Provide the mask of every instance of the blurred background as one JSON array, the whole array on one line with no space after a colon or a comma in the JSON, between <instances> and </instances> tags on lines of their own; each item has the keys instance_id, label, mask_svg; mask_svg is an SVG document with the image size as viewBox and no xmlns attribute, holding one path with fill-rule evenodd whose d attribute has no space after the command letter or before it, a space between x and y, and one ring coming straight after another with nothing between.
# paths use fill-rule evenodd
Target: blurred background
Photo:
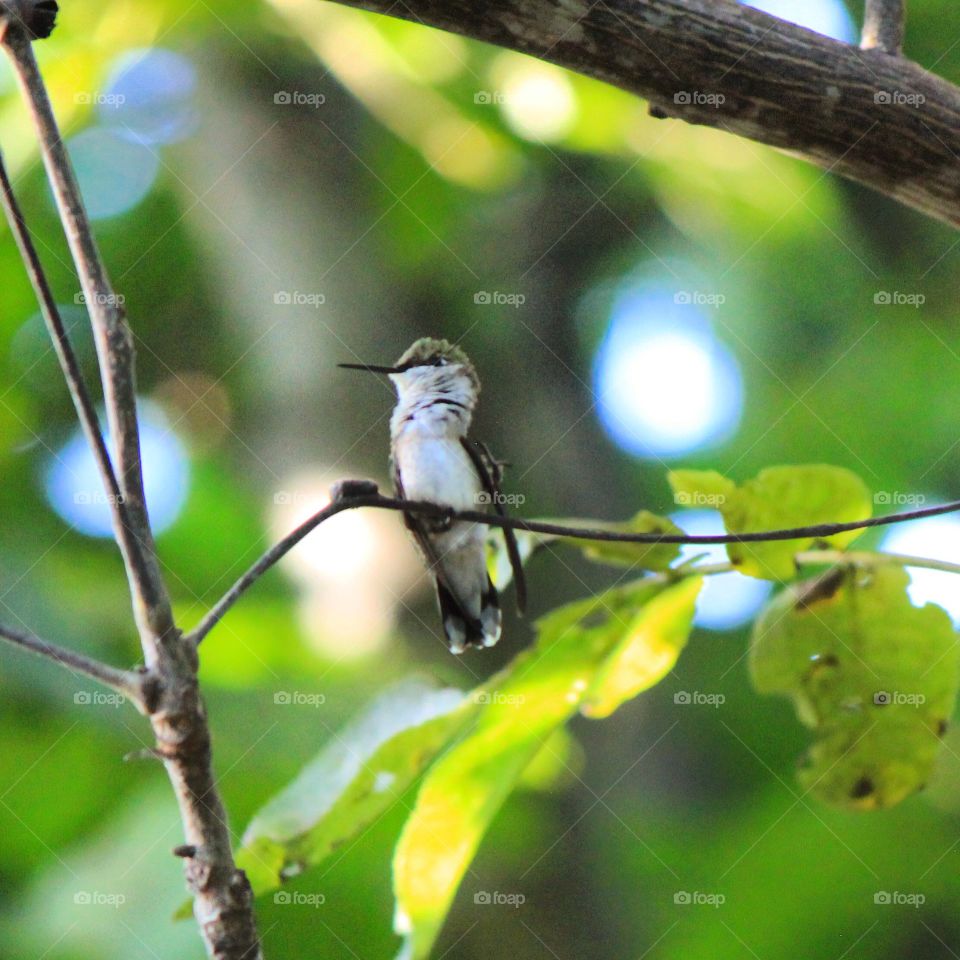
<instances>
[{"instance_id":1,"label":"blurred background","mask_svg":"<svg viewBox=\"0 0 960 960\"><path fill-rule=\"evenodd\" d=\"M335 368L339 361L391 362L419 335L456 339L476 362L484 384L474 432L512 465L506 482L525 515L625 518L641 508L675 514L664 475L671 466L713 467L742 481L771 463L828 462L853 468L875 492L878 512L958 496L957 234L888 200L754 143L648 116L643 101L545 64L428 29L311 0L65 3L55 35L37 47L111 274L136 332L148 497L180 622L189 627L268 544L322 504L331 480L366 475L386 485L390 384ZM575 721L564 764L530 778L499 815L464 883L436 955L469 958L742 958L953 957L960 951L960 781L944 778L897 809L868 815L830 811L798 792L793 770L808 741L789 704L753 694L745 670L749 625L769 586L733 575L712 581L700 605L697 629L673 676L605 722ZM445 652L431 595L395 515L353 512L323 526L240 603L204 643L202 664L220 780L235 831L380 689L416 671L464 688L475 685L529 644L536 615L616 581L620 575L560 550L536 557L528 569L532 616L508 621L498 648L455 660ZM200 958L194 925L169 920L183 898L177 813L161 767L124 757L150 744L148 726L131 708L49 665L5 649L0 672L0 954L8 958ZM140 656L108 514L11 237L0 242L0 618L123 666ZM294 887L324 896L322 905L259 903L268 957L389 958L395 954L388 859L413 795ZM97 374L82 303L9 67L0 68L1 143L88 376ZM960 9L948 0L911 0L907 54L952 82L960 82ZM845 40L855 40L862 9L832 0L765 0L754 5ZM960 520L943 518L860 541L960 561ZM960 618L960 596L947 574L914 575L914 599L939 602ZM478 890L523 895L522 906L475 904ZM681 522L695 533L718 529L710 511L687 512Z\"/></svg>"}]
</instances>

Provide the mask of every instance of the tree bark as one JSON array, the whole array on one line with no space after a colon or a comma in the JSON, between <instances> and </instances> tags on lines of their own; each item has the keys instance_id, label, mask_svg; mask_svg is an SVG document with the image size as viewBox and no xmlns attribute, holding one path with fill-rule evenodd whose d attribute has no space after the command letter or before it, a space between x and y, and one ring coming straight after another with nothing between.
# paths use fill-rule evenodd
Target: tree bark
<instances>
[{"instance_id":1,"label":"tree bark","mask_svg":"<svg viewBox=\"0 0 960 960\"><path fill-rule=\"evenodd\" d=\"M347 5L407 19L522 52L603 81L648 99L653 114L718 128L780 149L871 187L934 218L960 226L960 90L909 60L874 49L865 50L836 41L729 0L490 0L480 5L461 0L339 0Z\"/></svg>"}]
</instances>

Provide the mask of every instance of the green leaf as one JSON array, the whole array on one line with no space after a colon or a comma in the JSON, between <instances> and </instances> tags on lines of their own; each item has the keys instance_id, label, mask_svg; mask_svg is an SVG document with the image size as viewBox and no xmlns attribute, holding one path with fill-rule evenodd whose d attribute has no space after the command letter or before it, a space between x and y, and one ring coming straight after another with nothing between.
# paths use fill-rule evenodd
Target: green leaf
<instances>
[{"instance_id":1,"label":"green leaf","mask_svg":"<svg viewBox=\"0 0 960 960\"><path fill-rule=\"evenodd\" d=\"M960 674L956 633L945 610L930 604L919 609L911 604L907 591L909 576L902 568L883 566L869 572L859 569L833 570L813 580L791 586L770 604L755 626L750 655L750 669L756 690L790 697L802 722L817 733L799 782L829 804L866 810L894 805L923 786L931 772L947 722L953 711Z\"/></svg>"},{"instance_id":2,"label":"green leaf","mask_svg":"<svg viewBox=\"0 0 960 960\"><path fill-rule=\"evenodd\" d=\"M641 544L621 542L605 542L575 541L586 557L596 562L656 571L666 570L680 554L680 544ZM647 511L640 511L630 520L619 523L611 523L581 520L562 521L571 525L581 525L612 532L633 533L652 533L666 535L679 535L684 532L670 520Z\"/></svg>"},{"instance_id":3,"label":"green leaf","mask_svg":"<svg viewBox=\"0 0 960 960\"><path fill-rule=\"evenodd\" d=\"M696 602L703 583L703 577L691 577L665 589L641 608L634 618L616 648L601 667L581 709L586 716L604 718L612 714L622 703L655 685L672 670L688 638L692 625Z\"/></svg>"},{"instance_id":4,"label":"green leaf","mask_svg":"<svg viewBox=\"0 0 960 960\"><path fill-rule=\"evenodd\" d=\"M826 465L769 467L741 486L713 471L676 470L667 476L678 504L693 507L712 507L720 510L728 533L745 533L834 522L846 522L865 519L872 514L871 495L863 481L847 469ZM795 575L794 555L810 547L815 538L765 543L729 544L727 550L730 560L740 572L757 578L787 580ZM860 535L860 530L827 537L823 542L842 549Z\"/></svg>"},{"instance_id":5,"label":"green leaf","mask_svg":"<svg viewBox=\"0 0 960 960\"><path fill-rule=\"evenodd\" d=\"M322 860L390 807L440 750L462 728L475 706L458 690L436 688L418 679L403 681L382 695L360 716L332 739L289 786L264 806L247 827L236 861L246 871L257 896L278 887L285 879Z\"/></svg>"},{"instance_id":6,"label":"green leaf","mask_svg":"<svg viewBox=\"0 0 960 960\"><path fill-rule=\"evenodd\" d=\"M578 549L589 559L595 562L641 570L659 571L666 570L679 556L680 544L645 544L580 540L568 537L517 530L516 535L519 552L524 563L539 547L552 542L560 542ZM647 511L640 511L631 519L621 522L612 522L578 518L547 519L543 522L615 532L678 535L684 532L670 520ZM488 569L495 584L500 590L510 581L512 574L501 531L492 529L488 539Z\"/></svg>"},{"instance_id":7,"label":"green leaf","mask_svg":"<svg viewBox=\"0 0 960 960\"><path fill-rule=\"evenodd\" d=\"M474 726L438 760L424 778L414 809L405 826L394 856L395 930L404 937L403 960L421 960L429 955L461 880L489 824L525 770L559 728L586 702L610 656L622 654L621 642L642 605L674 587L659 579L647 578L555 610L540 621L537 645L518 657L510 667L473 696L484 705ZM608 705L614 700L615 680L607 673ZM625 689L617 691L621 701L630 695Z\"/></svg>"}]
</instances>

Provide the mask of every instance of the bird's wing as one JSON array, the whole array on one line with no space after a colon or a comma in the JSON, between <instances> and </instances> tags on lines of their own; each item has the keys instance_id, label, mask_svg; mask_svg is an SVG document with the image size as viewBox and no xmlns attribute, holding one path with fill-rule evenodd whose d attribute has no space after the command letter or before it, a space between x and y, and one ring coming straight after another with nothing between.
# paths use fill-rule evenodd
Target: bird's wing
<instances>
[{"instance_id":1,"label":"bird's wing","mask_svg":"<svg viewBox=\"0 0 960 960\"><path fill-rule=\"evenodd\" d=\"M501 467L484 443L471 441L464 437L460 441L477 471L484 489L488 494L497 514L507 517L501 486ZM508 527L502 529L509 561L512 569L516 592L516 601L518 612L523 614L526 606L526 586L523 568L514 530Z\"/></svg>"},{"instance_id":2,"label":"bird's wing","mask_svg":"<svg viewBox=\"0 0 960 960\"><path fill-rule=\"evenodd\" d=\"M430 539L427 535L423 520L418 517L403 511L404 524L411 533L417 545L421 551L431 574L435 575L439 579L443 579L444 575L440 557ZM394 486L397 497L401 499L407 499L402 482L399 468L394 464Z\"/></svg>"},{"instance_id":3,"label":"bird's wing","mask_svg":"<svg viewBox=\"0 0 960 960\"><path fill-rule=\"evenodd\" d=\"M484 630L481 623L468 614L448 579L440 556L428 535L422 518L403 511L404 523L412 535L423 556L429 572L435 579L444 627L446 632L450 613L455 612L463 623L467 636L467 641L476 640L479 645L483 645ZM401 499L407 499L403 486L399 468L394 464L394 486L397 497Z\"/></svg>"}]
</instances>

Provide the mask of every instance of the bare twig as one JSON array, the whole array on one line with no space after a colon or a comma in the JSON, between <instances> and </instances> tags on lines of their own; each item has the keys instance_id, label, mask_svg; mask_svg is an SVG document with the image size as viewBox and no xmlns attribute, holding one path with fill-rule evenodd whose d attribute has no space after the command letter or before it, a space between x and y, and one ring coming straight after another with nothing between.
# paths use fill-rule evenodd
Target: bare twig
<instances>
[{"instance_id":1,"label":"bare twig","mask_svg":"<svg viewBox=\"0 0 960 960\"><path fill-rule=\"evenodd\" d=\"M136 672L121 670L76 652L58 646L42 639L27 631L0 624L0 637L13 645L18 646L66 667L70 670L96 681L122 694L143 709L144 703L142 676Z\"/></svg>"},{"instance_id":2,"label":"bare twig","mask_svg":"<svg viewBox=\"0 0 960 960\"><path fill-rule=\"evenodd\" d=\"M431 503L387 497L372 492L336 497L329 505L308 519L267 551L240 577L187 636L198 645L224 615L259 578L320 524L343 511L360 508L373 508L400 511L410 514L473 522L556 537L591 541L645 544L682 544L705 545L772 542L799 539L824 539L839 533L884 526L960 511L960 501L852 522L815 524L801 527L737 534L704 535L633 533L581 527L473 511L456 511ZM364 481L346 481L346 487L362 488Z\"/></svg>"},{"instance_id":3,"label":"bare twig","mask_svg":"<svg viewBox=\"0 0 960 960\"><path fill-rule=\"evenodd\" d=\"M861 49L877 49L894 56L901 56L905 32L905 0L866 0L865 5L864 23L861 40Z\"/></svg>"},{"instance_id":4,"label":"bare twig","mask_svg":"<svg viewBox=\"0 0 960 960\"><path fill-rule=\"evenodd\" d=\"M339 0L344 4L428 25L533 56L600 80L647 99L655 115L705 125L776 147L839 174L859 181L934 218L960 226L960 89L907 59L866 52L732 0L523 0L492 0L474 4L453 0ZM275 4L284 14L308 17L312 4Z\"/></svg>"},{"instance_id":5,"label":"bare twig","mask_svg":"<svg viewBox=\"0 0 960 960\"><path fill-rule=\"evenodd\" d=\"M129 529L123 498L102 434L98 416L59 311L8 176L2 153L0 153L0 199L26 268L86 438L92 450L109 499L117 539L123 536L124 529Z\"/></svg>"},{"instance_id":6,"label":"bare twig","mask_svg":"<svg viewBox=\"0 0 960 960\"><path fill-rule=\"evenodd\" d=\"M933 559L895 553L828 550L812 550L799 553L793 558L798 566L823 565L855 565L867 567L885 565L893 565L931 570L960 575L960 564Z\"/></svg>"},{"instance_id":7,"label":"bare twig","mask_svg":"<svg viewBox=\"0 0 960 960\"><path fill-rule=\"evenodd\" d=\"M0 26L0 42L11 61L37 131L43 160L78 273L87 308L93 326L111 438L118 468L119 488L123 498L126 523L121 528L119 541L132 591L135 613L142 638L148 638L145 650L148 667L158 662L158 646L175 640L169 597L159 571L143 493L133 365L132 335L125 320L121 301L113 290L104 267L32 48L28 33L14 20Z\"/></svg>"},{"instance_id":8,"label":"bare twig","mask_svg":"<svg viewBox=\"0 0 960 960\"><path fill-rule=\"evenodd\" d=\"M37 5L33 0L0 0L0 44L11 59L38 135L43 160L80 280L94 332L113 449L116 455L117 483L124 507L124 522L117 527L117 537L131 589L135 617L146 663L142 681L151 694L145 703L156 741L156 754L162 758L177 798L187 847L194 852L184 861L187 885L194 898L194 912L209 956L218 960L258 960L262 956L252 908L252 892L245 874L235 866L226 816L212 772L210 731L197 679L198 662L194 643L187 643L174 622L168 593L159 568L144 497L139 444L132 335L104 268L30 43Z\"/></svg>"}]
</instances>

